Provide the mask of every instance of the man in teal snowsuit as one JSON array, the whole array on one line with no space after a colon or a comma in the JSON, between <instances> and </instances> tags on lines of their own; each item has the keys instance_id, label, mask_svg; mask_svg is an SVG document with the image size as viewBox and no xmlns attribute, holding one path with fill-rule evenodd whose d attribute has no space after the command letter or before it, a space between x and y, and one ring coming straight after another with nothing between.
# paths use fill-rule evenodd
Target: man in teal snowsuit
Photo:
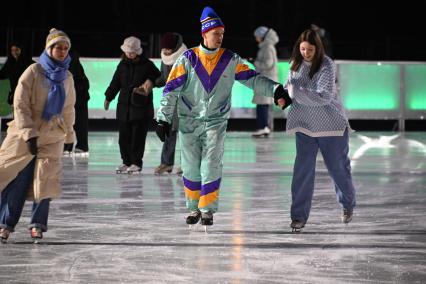
<instances>
[{"instance_id":1,"label":"man in teal snowsuit","mask_svg":"<svg viewBox=\"0 0 426 284\"><path fill-rule=\"evenodd\" d=\"M202 25L201 29L203 40L201 44L184 52L176 61L169 75L163 94L157 116L158 125L156 131L162 142L168 133L176 103L179 117L179 132L184 186L187 207L191 212L186 220L187 224L197 224L201 217L201 225L213 225L213 213L217 212L219 191L222 174L224 144L226 129L231 107L231 90L235 80L254 90L257 94L274 97L276 102L278 98L284 98L286 107L291 103L291 99L280 84L265 77L250 69L238 55L229 50L221 48L224 32L224 25L213 9L205 6L200 20Z\"/></svg>"}]
</instances>

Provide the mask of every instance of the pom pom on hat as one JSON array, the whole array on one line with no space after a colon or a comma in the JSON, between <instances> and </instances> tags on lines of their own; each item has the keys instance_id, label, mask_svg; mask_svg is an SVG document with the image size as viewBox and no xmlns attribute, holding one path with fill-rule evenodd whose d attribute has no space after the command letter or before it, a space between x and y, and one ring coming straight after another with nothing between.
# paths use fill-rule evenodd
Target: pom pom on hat
<instances>
[{"instance_id":1,"label":"pom pom on hat","mask_svg":"<svg viewBox=\"0 0 426 284\"><path fill-rule=\"evenodd\" d=\"M178 37L177 35L170 32L168 32L162 36L160 43L160 48L163 49L163 48L170 49L175 49L178 41Z\"/></svg>"},{"instance_id":2,"label":"pom pom on hat","mask_svg":"<svg viewBox=\"0 0 426 284\"><path fill-rule=\"evenodd\" d=\"M224 24L214 10L210 7L207 6L203 9L202 14L200 19L201 25L201 30L202 34L203 34L212 29L219 27L224 27Z\"/></svg>"},{"instance_id":3,"label":"pom pom on hat","mask_svg":"<svg viewBox=\"0 0 426 284\"><path fill-rule=\"evenodd\" d=\"M67 42L69 46L69 48L71 47L71 43L70 39L66 33L60 30L58 30L54 28L52 28L49 32L49 34L46 39L46 43L45 48L46 52L51 56L50 50L53 45L59 42L64 41L62 42Z\"/></svg>"},{"instance_id":4,"label":"pom pom on hat","mask_svg":"<svg viewBox=\"0 0 426 284\"><path fill-rule=\"evenodd\" d=\"M270 29L264 26L259 26L254 32L254 36L260 38L262 38L263 39L269 30Z\"/></svg>"},{"instance_id":5,"label":"pom pom on hat","mask_svg":"<svg viewBox=\"0 0 426 284\"><path fill-rule=\"evenodd\" d=\"M132 36L125 39L123 45L121 45L121 50L124 52L133 52L137 54L138 55L142 54L143 48L142 50L141 44L141 40L136 37Z\"/></svg>"}]
</instances>

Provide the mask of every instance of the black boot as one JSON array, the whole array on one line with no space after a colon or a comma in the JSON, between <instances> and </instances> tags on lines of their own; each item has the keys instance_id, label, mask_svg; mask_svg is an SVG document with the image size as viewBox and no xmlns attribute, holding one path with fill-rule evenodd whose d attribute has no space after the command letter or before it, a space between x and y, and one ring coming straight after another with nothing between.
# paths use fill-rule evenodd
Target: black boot
<instances>
[{"instance_id":1,"label":"black boot","mask_svg":"<svg viewBox=\"0 0 426 284\"><path fill-rule=\"evenodd\" d=\"M201 217L201 212L199 211L192 211L186 219L186 223L189 225L197 224L199 221Z\"/></svg>"},{"instance_id":2,"label":"black boot","mask_svg":"<svg viewBox=\"0 0 426 284\"><path fill-rule=\"evenodd\" d=\"M205 213L201 213L201 224L205 226L209 226L213 225L213 213L211 212L207 212Z\"/></svg>"}]
</instances>

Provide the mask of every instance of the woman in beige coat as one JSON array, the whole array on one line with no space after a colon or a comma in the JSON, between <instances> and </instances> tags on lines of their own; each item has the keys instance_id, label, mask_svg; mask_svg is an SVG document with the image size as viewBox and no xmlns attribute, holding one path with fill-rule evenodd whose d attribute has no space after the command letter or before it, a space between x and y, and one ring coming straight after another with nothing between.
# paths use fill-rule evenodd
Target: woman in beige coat
<instances>
[{"instance_id":1,"label":"woman in beige coat","mask_svg":"<svg viewBox=\"0 0 426 284\"><path fill-rule=\"evenodd\" d=\"M47 224L50 200L59 197L61 192L60 181L62 170L62 164L61 160L64 143L74 143L75 137L73 129L75 94L73 79L71 74L68 70L70 59L68 52L71 45L69 37L62 31L52 29L47 37L45 50L40 57L40 62L30 65L20 77L14 96L14 120L9 123L7 135L0 149L0 189L1 193L0 206L0 236L2 243L6 241L18 222L26 199L33 200L31 223L29 227L32 239L42 239L42 232L47 231Z\"/></svg>"}]
</instances>

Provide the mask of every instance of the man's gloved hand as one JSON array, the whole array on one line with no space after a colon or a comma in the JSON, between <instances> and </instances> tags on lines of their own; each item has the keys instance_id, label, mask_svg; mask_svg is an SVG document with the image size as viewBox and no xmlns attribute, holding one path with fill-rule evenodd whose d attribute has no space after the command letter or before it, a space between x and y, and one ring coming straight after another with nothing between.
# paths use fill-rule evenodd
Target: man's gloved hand
<instances>
[{"instance_id":1,"label":"man's gloved hand","mask_svg":"<svg viewBox=\"0 0 426 284\"><path fill-rule=\"evenodd\" d=\"M65 143L64 146L64 151L72 152L74 143Z\"/></svg>"},{"instance_id":2,"label":"man's gloved hand","mask_svg":"<svg viewBox=\"0 0 426 284\"><path fill-rule=\"evenodd\" d=\"M284 86L280 85L278 86L274 93L274 101L275 105L279 105L283 110L288 107L292 103L292 99L290 97L288 93L283 87ZM284 99L284 103L283 101Z\"/></svg>"},{"instance_id":3,"label":"man's gloved hand","mask_svg":"<svg viewBox=\"0 0 426 284\"><path fill-rule=\"evenodd\" d=\"M157 125L156 128L156 133L159 138L163 143L168 136L169 136L170 130L170 124L164 121L162 121L160 120Z\"/></svg>"},{"instance_id":4,"label":"man's gloved hand","mask_svg":"<svg viewBox=\"0 0 426 284\"><path fill-rule=\"evenodd\" d=\"M32 137L34 138L31 138L26 141L29 151L31 154L32 155L36 155L37 153L37 137Z\"/></svg>"}]
</instances>

